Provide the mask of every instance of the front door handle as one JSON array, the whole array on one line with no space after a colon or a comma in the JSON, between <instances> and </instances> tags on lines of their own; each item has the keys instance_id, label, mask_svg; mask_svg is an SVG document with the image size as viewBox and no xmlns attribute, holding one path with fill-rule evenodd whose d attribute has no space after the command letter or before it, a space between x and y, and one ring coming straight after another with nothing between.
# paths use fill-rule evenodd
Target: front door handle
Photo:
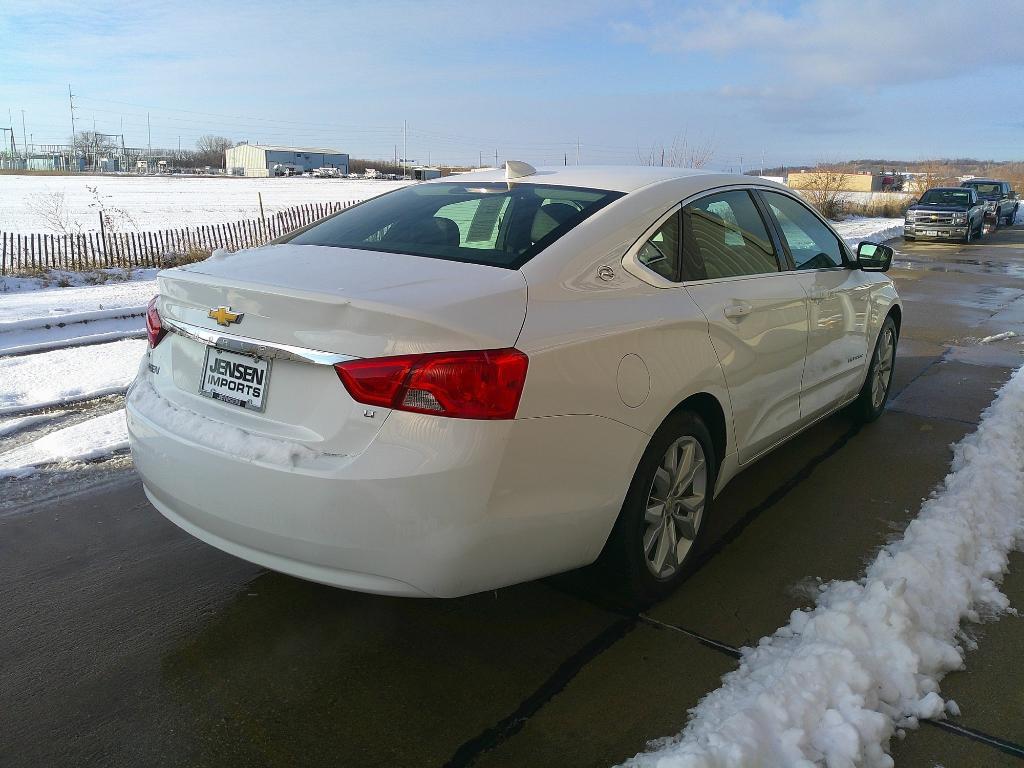
<instances>
[{"instance_id":1,"label":"front door handle","mask_svg":"<svg viewBox=\"0 0 1024 768\"><path fill-rule=\"evenodd\" d=\"M813 301L821 301L832 298L835 296L834 292L826 289L812 289L809 293L809 298Z\"/></svg>"},{"instance_id":2,"label":"front door handle","mask_svg":"<svg viewBox=\"0 0 1024 768\"><path fill-rule=\"evenodd\" d=\"M740 319L749 315L752 311L752 307L749 303L743 302L734 302L734 303L725 307L724 312L725 317L731 319Z\"/></svg>"}]
</instances>

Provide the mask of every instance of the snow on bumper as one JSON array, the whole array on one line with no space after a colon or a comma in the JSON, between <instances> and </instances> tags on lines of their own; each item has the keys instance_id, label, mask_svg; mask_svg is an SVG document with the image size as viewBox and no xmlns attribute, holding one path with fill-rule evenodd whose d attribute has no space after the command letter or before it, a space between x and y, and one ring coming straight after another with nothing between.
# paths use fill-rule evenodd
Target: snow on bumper
<instances>
[{"instance_id":1,"label":"snow on bumper","mask_svg":"<svg viewBox=\"0 0 1024 768\"><path fill-rule=\"evenodd\" d=\"M598 556L620 507L633 470L649 437L620 423L590 415L501 421L456 420L401 412L391 413L370 447L355 456L332 456L288 448L261 456L224 451L206 418L177 409L173 422L152 405L144 376L127 398L129 442L149 499L164 516L201 540L244 559L306 579L361 591L396 595L451 597L495 588L588 564ZM189 415L208 424L187 429ZM229 434L224 444L237 448L241 444ZM553 452L571 461L552 461Z\"/></svg>"}]
</instances>

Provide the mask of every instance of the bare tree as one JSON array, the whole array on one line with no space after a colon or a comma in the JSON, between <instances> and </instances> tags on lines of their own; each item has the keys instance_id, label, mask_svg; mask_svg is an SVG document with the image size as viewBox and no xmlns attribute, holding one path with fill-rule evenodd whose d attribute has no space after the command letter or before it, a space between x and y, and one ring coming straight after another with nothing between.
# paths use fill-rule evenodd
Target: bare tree
<instances>
[{"instance_id":1,"label":"bare tree","mask_svg":"<svg viewBox=\"0 0 1024 768\"><path fill-rule=\"evenodd\" d=\"M107 152L115 150L119 148L112 136L104 134L100 134L93 131L77 131L73 138L73 142L69 140L73 145L75 149L84 153L101 152Z\"/></svg>"},{"instance_id":2,"label":"bare tree","mask_svg":"<svg viewBox=\"0 0 1024 768\"><path fill-rule=\"evenodd\" d=\"M800 190L808 201L825 217L834 220L841 218L847 193L851 191L851 175L846 168L840 165L818 165L813 170L789 175L789 185Z\"/></svg>"},{"instance_id":3,"label":"bare tree","mask_svg":"<svg viewBox=\"0 0 1024 768\"><path fill-rule=\"evenodd\" d=\"M711 139L705 138L692 143L685 132L677 135L669 146L653 144L648 152L642 152L638 147L637 152L638 161L641 165L652 166L702 168L710 162L714 155L714 145Z\"/></svg>"},{"instance_id":4,"label":"bare tree","mask_svg":"<svg viewBox=\"0 0 1024 768\"><path fill-rule=\"evenodd\" d=\"M197 150L194 159L197 166L208 166L221 168L225 167L225 151L236 145L232 139L226 137L213 135L204 135L199 138L196 143Z\"/></svg>"},{"instance_id":5,"label":"bare tree","mask_svg":"<svg viewBox=\"0 0 1024 768\"><path fill-rule=\"evenodd\" d=\"M956 171L947 164L934 162L923 165L911 180L910 191L919 196L928 189L935 187L950 186L959 186L959 182L956 176Z\"/></svg>"},{"instance_id":6,"label":"bare tree","mask_svg":"<svg viewBox=\"0 0 1024 768\"><path fill-rule=\"evenodd\" d=\"M74 220L67 206L63 192L31 194L26 201L26 207L46 223L51 230L59 234L79 234L82 230L81 225Z\"/></svg>"}]
</instances>

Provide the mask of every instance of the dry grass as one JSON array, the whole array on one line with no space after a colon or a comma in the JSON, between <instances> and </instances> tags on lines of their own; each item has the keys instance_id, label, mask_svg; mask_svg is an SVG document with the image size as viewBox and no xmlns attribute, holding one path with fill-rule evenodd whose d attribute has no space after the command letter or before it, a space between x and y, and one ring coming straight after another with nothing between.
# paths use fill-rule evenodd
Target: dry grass
<instances>
[{"instance_id":1,"label":"dry grass","mask_svg":"<svg viewBox=\"0 0 1024 768\"><path fill-rule=\"evenodd\" d=\"M163 254L160 259L160 267L167 268L200 262L206 260L212 254L212 250L195 247L191 247L184 253L171 253Z\"/></svg>"},{"instance_id":2,"label":"dry grass","mask_svg":"<svg viewBox=\"0 0 1024 768\"><path fill-rule=\"evenodd\" d=\"M845 200L842 209L844 215L890 218L903 218L909 206L915 202L916 198L912 195L903 196L892 194L888 194L878 197L874 197L866 201L854 200Z\"/></svg>"}]
</instances>

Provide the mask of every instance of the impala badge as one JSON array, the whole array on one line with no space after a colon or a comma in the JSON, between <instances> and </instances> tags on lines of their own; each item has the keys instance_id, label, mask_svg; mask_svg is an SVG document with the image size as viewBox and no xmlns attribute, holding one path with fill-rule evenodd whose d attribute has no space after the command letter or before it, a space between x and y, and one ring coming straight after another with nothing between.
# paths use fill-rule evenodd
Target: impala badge
<instances>
[{"instance_id":1,"label":"impala badge","mask_svg":"<svg viewBox=\"0 0 1024 768\"><path fill-rule=\"evenodd\" d=\"M240 323L245 313L233 313L229 307L222 306L210 309L208 313L208 317L215 320L219 325L228 326L233 323Z\"/></svg>"}]
</instances>

